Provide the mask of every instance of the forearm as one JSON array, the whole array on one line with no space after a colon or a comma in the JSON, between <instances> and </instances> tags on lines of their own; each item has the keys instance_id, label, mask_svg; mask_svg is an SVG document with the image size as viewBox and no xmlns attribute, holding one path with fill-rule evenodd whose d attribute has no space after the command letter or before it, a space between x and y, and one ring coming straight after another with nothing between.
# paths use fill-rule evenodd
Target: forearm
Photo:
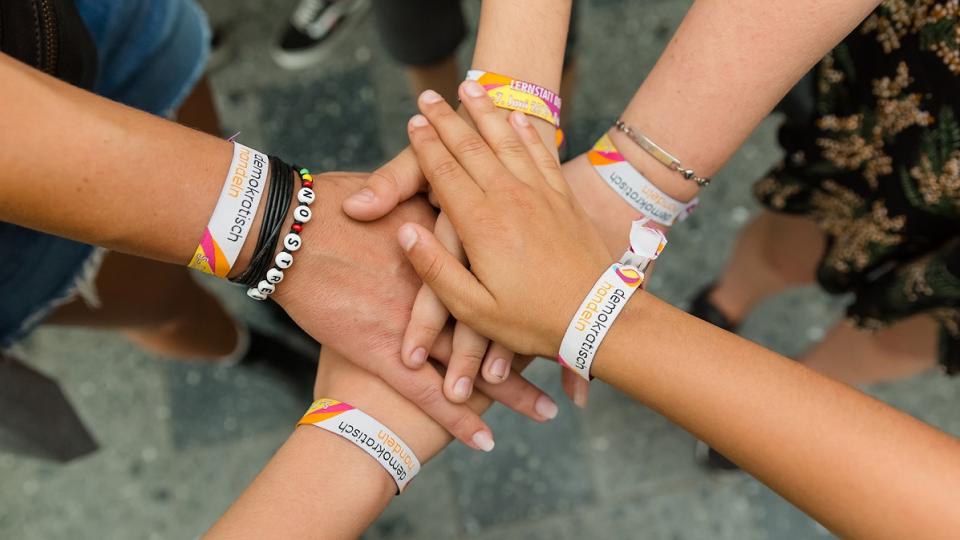
<instances>
[{"instance_id":1,"label":"forearm","mask_svg":"<svg viewBox=\"0 0 960 540\"><path fill-rule=\"evenodd\" d=\"M0 54L0 80L4 80L0 94L0 113L7 126L0 133L0 219L27 227L145 257L182 264L190 260L219 195L232 158L231 143L96 96L45 75ZM241 252L241 262L250 254Z\"/></svg>"},{"instance_id":2,"label":"forearm","mask_svg":"<svg viewBox=\"0 0 960 540\"><path fill-rule=\"evenodd\" d=\"M623 121L639 130L701 176L713 176L786 93L819 60L849 33L878 4L878 0L859 0L847 2L771 0L699 0L694 3L654 67L622 113ZM643 216L606 185L590 165L584 153L566 164L563 171L574 193L593 220L614 254L625 248L630 222ZM680 201L690 201L700 188L654 159L622 133L612 128L609 133L615 146L630 163L665 194ZM669 227L653 225L665 230Z\"/></svg>"},{"instance_id":3,"label":"forearm","mask_svg":"<svg viewBox=\"0 0 960 540\"><path fill-rule=\"evenodd\" d=\"M628 105L622 116L626 123L637 128L701 176L710 176L717 172L775 105L806 72L861 22L880 1L876 0L853 0L842 2L826 0L696 0L667 47ZM680 200L690 200L699 188L656 161L619 131L611 130L612 139L624 156L665 193Z\"/></svg>"},{"instance_id":4,"label":"forearm","mask_svg":"<svg viewBox=\"0 0 960 540\"><path fill-rule=\"evenodd\" d=\"M331 433L309 426L303 426L296 429L243 494L206 534L205 538L253 539L268 538L308 539L317 538L357 538L385 507L393 496L396 488L391 479L374 460L347 441Z\"/></svg>"},{"instance_id":5,"label":"forearm","mask_svg":"<svg viewBox=\"0 0 960 540\"><path fill-rule=\"evenodd\" d=\"M559 91L567 33L569 28L571 0L483 0L476 44L471 68L507 75L515 79L534 83L554 91ZM531 118L545 143L552 149L555 145L556 127L542 120Z\"/></svg>"},{"instance_id":6,"label":"forearm","mask_svg":"<svg viewBox=\"0 0 960 540\"><path fill-rule=\"evenodd\" d=\"M389 475L367 454L341 437L312 426L302 426L297 429L244 493L208 533L207 538L253 539L270 537L296 539L303 538L357 538L380 514L396 494L396 485ZM389 388L383 381L360 370L337 355L325 352L320 365L316 395L341 400L351 404L384 424L404 440L424 465L452 440L449 434L414 405ZM485 410L491 402L477 393L468 404L476 411Z\"/></svg>"},{"instance_id":7,"label":"forearm","mask_svg":"<svg viewBox=\"0 0 960 540\"><path fill-rule=\"evenodd\" d=\"M941 537L960 528L960 518L942 494L952 492L960 482L960 444L954 439L849 387L824 377L745 340L696 319L642 292L632 299L599 350L592 372L693 432L797 505L843 536L867 538Z\"/></svg>"}]
</instances>

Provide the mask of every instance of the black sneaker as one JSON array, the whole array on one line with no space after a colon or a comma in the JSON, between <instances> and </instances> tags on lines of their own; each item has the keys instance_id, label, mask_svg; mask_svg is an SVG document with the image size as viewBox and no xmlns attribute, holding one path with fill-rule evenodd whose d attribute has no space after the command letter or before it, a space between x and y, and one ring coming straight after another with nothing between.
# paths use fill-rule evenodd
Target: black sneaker
<instances>
[{"instance_id":1,"label":"black sneaker","mask_svg":"<svg viewBox=\"0 0 960 540\"><path fill-rule=\"evenodd\" d=\"M331 38L341 32L338 30L347 26L350 19L359 20L361 14L369 8L369 0L300 0L289 21L278 44L273 47L271 52L274 59L282 68L293 70L302 69L321 62L329 54Z\"/></svg>"},{"instance_id":2,"label":"black sneaker","mask_svg":"<svg viewBox=\"0 0 960 540\"><path fill-rule=\"evenodd\" d=\"M732 321L724 314L709 300L709 296L716 284L712 283L701 290L691 302L688 313L698 318L730 332L737 333L738 325Z\"/></svg>"},{"instance_id":3,"label":"black sneaker","mask_svg":"<svg viewBox=\"0 0 960 540\"><path fill-rule=\"evenodd\" d=\"M720 471L740 471L739 467L725 456L714 449L702 441L697 439L695 449L695 457L696 461L709 470Z\"/></svg>"}]
</instances>

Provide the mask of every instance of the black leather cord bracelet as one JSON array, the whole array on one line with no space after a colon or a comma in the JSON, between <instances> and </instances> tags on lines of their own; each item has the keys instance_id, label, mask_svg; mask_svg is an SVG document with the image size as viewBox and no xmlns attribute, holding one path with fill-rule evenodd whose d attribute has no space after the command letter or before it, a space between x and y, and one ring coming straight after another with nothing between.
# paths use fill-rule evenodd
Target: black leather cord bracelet
<instances>
[{"instance_id":1,"label":"black leather cord bracelet","mask_svg":"<svg viewBox=\"0 0 960 540\"><path fill-rule=\"evenodd\" d=\"M269 160L270 164L270 180L267 203L265 208L258 239L253 256L246 270L230 281L250 287L255 287L272 263L273 254L275 251L290 204L294 182L294 172L291 167L275 156L271 156Z\"/></svg>"}]
</instances>

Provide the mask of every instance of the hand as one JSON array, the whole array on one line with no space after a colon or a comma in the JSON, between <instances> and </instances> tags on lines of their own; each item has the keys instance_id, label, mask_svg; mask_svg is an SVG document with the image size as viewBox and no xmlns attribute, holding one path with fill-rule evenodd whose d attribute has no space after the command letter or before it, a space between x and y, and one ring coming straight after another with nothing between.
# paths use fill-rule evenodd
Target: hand
<instances>
[{"instance_id":1,"label":"hand","mask_svg":"<svg viewBox=\"0 0 960 540\"><path fill-rule=\"evenodd\" d=\"M505 381L511 372L512 351L488 340L465 325L457 323L454 329L453 352L443 384L444 393L451 402L462 403L469 398L473 390L477 373L482 372L484 380L494 384ZM394 209L399 202L404 201L429 187L410 147L370 175L364 188L345 200L343 204L344 211L353 218L363 221L379 219ZM428 287L421 287L413 306L401 349L401 357L405 365L413 369L420 369L424 364L434 341L449 320L449 313ZM446 247L463 259L459 238L442 212L434 229L435 234ZM440 95L428 90L420 99L440 100Z\"/></svg>"},{"instance_id":2,"label":"hand","mask_svg":"<svg viewBox=\"0 0 960 540\"><path fill-rule=\"evenodd\" d=\"M520 113L510 114L510 124L489 115L471 114L483 138L454 113L446 103L421 104L422 115L414 116L409 125L410 138L421 166L441 204L462 239L473 270L473 275L425 229L417 224L405 224L397 235L418 273L457 318L520 353L554 356L574 310L611 259L602 239L569 190L559 168L526 118Z\"/></svg>"},{"instance_id":3,"label":"hand","mask_svg":"<svg viewBox=\"0 0 960 540\"><path fill-rule=\"evenodd\" d=\"M432 204L436 204L436 200L411 148L407 148L371 175L365 187L344 201L343 209L349 216L362 221L378 219L393 210L398 203L421 192L428 192ZM450 401L463 402L468 396L478 369L487 382L499 383L509 373L514 352L494 342L487 348L488 340L465 325L457 324L454 355L445 379L444 390ZM429 288L424 285L419 292L404 339L401 356L406 366L416 369L424 364L426 353L437 334L447 321L450 313ZM443 245L465 263L460 241L446 216L441 212L434 230L435 235ZM580 407L586 407L589 387L586 381L566 369L561 374L564 392ZM471 122L466 106L490 103L485 94L475 95L465 91L466 83L457 90L464 107L460 109L461 116ZM419 100L436 103L437 94L427 91L420 96ZM490 108L493 114L505 117L506 111ZM550 146L550 153L557 159L556 149Z\"/></svg>"},{"instance_id":4,"label":"hand","mask_svg":"<svg viewBox=\"0 0 960 540\"><path fill-rule=\"evenodd\" d=\"M418 407L381 380L355 365L336 352L325 348L321 353L315 384L315 398L328 397L347 402L377 419L399 435L411 448L421 462L425 463L451 441L449 434ZM518 376L500 385L489 385L478 381L478 391L464 404L477 414L481 414L504 395L518 389L515 385L524 380ZM447 339L440 339L440 356L445 357L449 356L451 344L448 334ZM518 372L530 364L530 359L516 362Z\"/></svg>"},{"instance_id":5,"label":"hand","mask_svg":"<svg viewBox=\"0 0 960 540\"><path fill-rule=\"evenodd\" d=\"M407 369L399 361L400 344L420 282L391 239L400 223L408 221L427 227L432 225L434 213L425 200L415 199L402 204L390 216L374 223L362 224L346 218L340 210L341 201L365 179L364 175L345 173L314 175L317 201L314 205L314 219L303 231L304 248L296 252L294 265L273 297L306 332L325 345L342 353L358 365L378 376L469 446L482 450L492 446L492 436L488 427L478 415L465 406L448 402L442 395L442 377L431 364L416 370ZM510 375L522 381L520 396L504 395L506 405L538 421L548 420L535 407L543 393L516 375Z\"/></svg>"}]
</instances>

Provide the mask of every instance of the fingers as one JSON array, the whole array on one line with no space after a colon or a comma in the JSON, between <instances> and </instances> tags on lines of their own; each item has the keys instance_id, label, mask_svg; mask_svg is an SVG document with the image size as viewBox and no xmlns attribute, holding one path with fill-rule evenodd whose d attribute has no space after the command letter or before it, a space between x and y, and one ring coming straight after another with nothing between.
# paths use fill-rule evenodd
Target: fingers
<instances>
[{"instance_id":1,"label":"fingers","mask_svg":"<svg viewBox=\"0 0 960 540\"><path fill-rule=\"evenodd\" d=\"M578 407L585 408L588 400L589 382L584 379L570 369L561 367L562 375L562 385L565 393Z\"/></svg>"},{"instance_id":2,"label":"fingers","mask_svg":"<svg viewBox=\"0 0 960 540\"><path fill-rule=\"evenodd\" d=\"M411 313L411 318L404 335L401 351L401 357L404 364L411 369L419 369L425 363L437 337L444 328L449 317L449 312L433 291L426 285L422 285L415 300Z\"/></svg>"},{"instance_id":3,"label":"fingers","mask_svg":"<svg viewBox=\"0 0 960 540\"><path fill-rule=\"evenodd\" d=\"M489 343L488 339L474 331L466 325L458 322L455 327L453 338L453 349L444 379L444 392L450 400L456 403L462 403L467 401L472 393L475 379L479 371Z\"/></svg>"},{"instance_id":4,"label":"fingers","mask_svg":"<svg viewBox=\"0 0 960 540\"><path fill-rule=\"evenodd\" d=\"M437 296L428 286L424 285L420 289L414 303L410 321L404 336L401 356L408 367L417 368L427 360L427 352L432 350L434 339L445 326L449 318L449 312ZM466 256L455 229L446 214L441 211L434 226L434 235L441 244L462 263L466 261ZM482 346L486 350L486 342Z\"/></svg>"},{"instance_id":5,"label":"fingers","mask_svg":"<svg viewBox=\"0 0 960 540\"><path fill-rule=\"evenodd\" d=\"M504 346L497 343L492 343L489 347L483 362L482 373L484 380L492 384L497 384L501 383L507 379L511 372L511 364L515 353Z\"/></svg>"},{"instance_id":6,"label":"fingers","mask_svg":"<svg viewBox=\"0 0 960 540\"><path fill-rule=\"evenodd\" d=\"M558 413L558 406L551 397L526 379L517 371L511 370L503 381L497 384L492 384L481 379L476 381L476 389L493 400L501 403L516 412L539 422L544 422L555 418ZM521 370L530 360L524 359L518 362L518 366ZM439 363L446 364L445 360Z\"/></svg>"},{"instance_id":7,"label":"fingers","mask_svg":"<svg viewBox=\"0 0 960 540\"><path fill-rule=\"evenodd\" d=\"M463 168L444 145L433 126L421 115L416 115L408 122L408 134L419 165L442 204L445 212L456 220L458 217L466 217L466 212L480 205L484 197L483 192L477 183Z\"/></svg>"},{"instance_id":8,"label":"fingers","mask_svg":"<svg viewBox=\"0 0 960 540\"><path fill-rule=\"evenodd\" d=\"M423 282L431 288L457 319L472 326L495 308L495 300L470 271L465 268L459 260L440 244L434 235L421 226L408 222L398 229L398 241L406 253L409 261Z\"/></svg>"},{"instance_id":9,"label":"fingers","mask_svg":"<svg viewBox=\"0 0 960 540\"><path fill-rule=\"evenodd\" d=\"M406 398L418 406L429 416L455 437L469 447L487 452L493 449L494 443L491 430L477 413L464 404L450 403L444 395L442 388L443 381L441 376L432 365L425 365L417 370L411 370L396 362L381 362L377 373L387 384L396 389Z\"/></svg>"},{"instance_id":10,"label":"fingers","mask_svg":"<svg viewBox=\"0 0 960 540\"><path fill-rule=\"evenodd\" d=\"M503 178L507 170L481 136L436 93L428 90L421 95L418 104L423 115L435 130L443 144L447 147L456 159L482 189L486 190L498 180Z\"/></svg>"},{"instance_id":11,"label":"fingers","mask_svg":"<svg viewBox=\"0 0 960 540\"><path fill-rule=\"evenodd\" d=\"M459 94L462 102L484 139L504 165L520 180L529 183L537 176L542 175L526 146L517 133L504 119L500 109L497 109L480 84L475 81L466 81L459 87Z\"/></svg>"},{"instance_id":12,"label":"fingers","mask_svg":"<svg viewBox=\"0 0 960 540\"><path fill-rule=\"evenodd\" d=\"M571 193L562 173L562 170L556 158L544 144L542 139L526 115L518 111L512 111L508 118L510 124L519 137L542 176L550 186L562 194L569 197Z\"/></svg>"},{"instance_id":13,"label":"fingers","mask_svg":"<svg viewBox=\"0 0 960 540\"><path fill-rule=\"evenodd\" d=\"M352 218L363 221L379 219L391 211L400 203L410 198L427 187L426 181L413 150L408 147L391 160L369 175L364 188L343 201L342 206L345 213Z\"/></svg>"}]
</instances>

